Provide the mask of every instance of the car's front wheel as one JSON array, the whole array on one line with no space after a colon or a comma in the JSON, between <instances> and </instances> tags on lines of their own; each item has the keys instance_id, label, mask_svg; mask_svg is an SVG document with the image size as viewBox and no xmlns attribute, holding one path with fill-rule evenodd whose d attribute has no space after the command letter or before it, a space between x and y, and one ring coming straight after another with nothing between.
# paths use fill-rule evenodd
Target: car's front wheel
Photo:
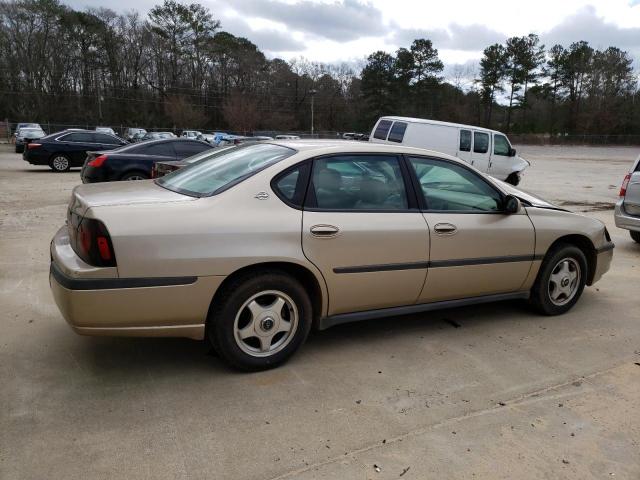
<instances>
[{"instance_id":1,"label":"car's front wheel","mask_svg":"<svg viewBox=\"0 0 640 480\"><path fill-rule=\"evenodd\" d=\"M633 240L638 243L640 243L640 231L630 231L630 235Z\"/></svg>"},{"instance_id":2,"label":"car's front wheel","mask_svg":"<svg viewBox=\"0 0 640 480\"><path fill-rule=\"evenodd\" d=\"M520 182L521 179L519 174L516 172L512 172L505 180L505 182L510 184L514 186L517 186Z\"/></svg>"},{"instance_id":3,"label":"car's front wheel","mask_svg":"<svg viewBox=\"0 0 640 480\"><path fill-rule=\"evenodd\" d=\"M272 271L240 277L225 286L222 292L215 297L208 321L208 337L218 354L230 365L241 370L256 371L275 367L285 362L305 341L312 325L312 306L306 291L297 280L282 272Z\"/></svg>"},{"instance_id":4,"label":"car's front wheel","mask_svg":"<svg viewBox=\"0 0 640 480\"><path fill-rule=\"evenodd\" d=\"M576 246L564 244L554 247L546 256L542 264L535 283L531 292L530 302L540 312L547 315L558 315L566 312L572 308L583 292L587 275L587 262L584 253Z\"/></svg>"},{"instance_id":5,"label":"car's front wheel","mask_svg":"<svg viewBox=\"0 0 640 480\"><path fill-rule=\"evenodd\" d=\"M53 171L58 172L67 172L70 168L70 161L68 157L62 154L55 154L50 161L50 167Z\"/></svg>"}]
</instances>

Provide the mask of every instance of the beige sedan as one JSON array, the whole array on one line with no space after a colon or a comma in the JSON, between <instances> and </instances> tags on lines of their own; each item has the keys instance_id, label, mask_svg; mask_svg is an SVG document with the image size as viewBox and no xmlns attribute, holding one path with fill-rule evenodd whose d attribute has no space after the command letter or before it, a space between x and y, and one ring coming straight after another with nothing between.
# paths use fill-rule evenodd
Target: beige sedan
<instances>
[{"instance_id":1,"label":"beige sedan","mask_svg":"<svg viewBox=\"0 0 640 480\"><path fill-rule=\"evenodd\" d=\"M76 332L87 335L179 336L210 340L222 358L239 369L254 370L272 367L285 361L302 345L313 326L322 329L342 323L508 299L527 299L541 314L563 314L577 302L585 286L594 284L609 269L614 248L602 222L563 210L483 174L456 158L421 149L345 141L294 141L284 140L243 146L217 152L158 180L78 186L73 192L66 225L57 232L51 244L50 285L61 313Z\"/></svg>"}]
</instances>

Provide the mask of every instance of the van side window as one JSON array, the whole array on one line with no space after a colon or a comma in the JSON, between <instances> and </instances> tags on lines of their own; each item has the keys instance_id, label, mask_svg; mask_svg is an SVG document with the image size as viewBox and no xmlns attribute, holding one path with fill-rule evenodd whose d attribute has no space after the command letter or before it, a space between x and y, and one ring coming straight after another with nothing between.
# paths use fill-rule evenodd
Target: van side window
<instances>
[{"instance_id":1,"label":"van side window","mask_svg":"<svg viewBox=\"0 0 640 480\"><path fill-rule=\"evenodd\" d=\"M460 140L459 151L470 152L471 150L471 131L467 130L460 130Z\"/></svg>"},{"instance_id":2,"label":"van side window","mask_svg":"<svg viewBox=\"0 0 640 480\"><path fill-rule=\"evenodd\" d=\"M388 136L387 140L393 142L402 143L405 132L407 127L407 123L403 122L395 122L392 127Z\"/></svg>"},{"instance_id":3,"label":"van side window","mask_svg":"<svg viewBox=\"0 0 640 480\"><path fill-rule=\"evenodd\" d=\"M388 120L381 120L378 124L374 133L374 138L384 140L388 139L387 138L387 134L388 134L392 124L392 122Z\"/></svg>"},{"instance_id":4,"label":"van side window","mask_svg":"<svg viewBox=\"0 0 640 480\"><path fill-rule=\"evenodd\" d=\"M487 153L489 144L489 135L486 133L474 132L474 147L473 149L474 153L480 153L482 154Z\"/></svg>"},{"instance_id":5,"label":"van side window","mask_svg":"<svg viewBox=\"0 0 640 480\"><path fill-rule=\"evenodd\" d=\"M510 151L510 145L507 139L504 135L494 135L494 154L497 155L508 156Z\"/></svg>"}]
</instances>

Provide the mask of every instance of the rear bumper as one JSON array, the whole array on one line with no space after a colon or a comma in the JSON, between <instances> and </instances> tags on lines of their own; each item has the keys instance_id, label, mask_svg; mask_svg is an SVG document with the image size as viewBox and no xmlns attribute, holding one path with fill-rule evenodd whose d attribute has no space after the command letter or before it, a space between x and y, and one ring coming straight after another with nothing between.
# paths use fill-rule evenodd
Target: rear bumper
<instances>
[{"instance_id":1,"label":"rear bumper","mask_svg":"<svg viewBox=\"0 0 640 480\"><path fill-rule=\"evenodd\" d=\"M84 263L71 249L65 227L58 231L51 244L51 263L49 279L53 297L61 313L67 322L77 333L85 335L130 336L166 336L204 339L205 322L213 295L225 278L221 276L189 277L122 278L117 276L116 268L97 268Z\"/></svg>"},{"instance_id":2,"label":"rear bumper","mask_svg":"<svg viewBox=\"0 0 640 480\"><path fill-rule=\"evenodd\" d=\"M624 199L619 199L615 206L614 213L614 217L616 226L623 229L635 231L640 231L640 217L631 215L626 212L624 206Z\"/></svg>"}]
</instances>

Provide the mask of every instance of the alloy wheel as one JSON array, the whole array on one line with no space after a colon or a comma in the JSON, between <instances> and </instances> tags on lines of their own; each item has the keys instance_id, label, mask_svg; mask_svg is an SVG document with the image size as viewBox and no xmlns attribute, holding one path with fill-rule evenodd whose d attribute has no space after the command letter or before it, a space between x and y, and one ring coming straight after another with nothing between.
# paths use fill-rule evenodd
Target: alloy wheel
<instances>
[{"instance_id":1,"label":"alloy wheel","mask_svg":"<svg viewBox=\"0 0 640 480\"><path fill-rule=\"evenodd\" d=\"M66 171L69 167L69 161L66 157L62 156L56 156L52 161L52 165L56 171Z\"/></svg>"},{"instance_id":2,"label":"alloy wheel","mask_svg":"<svg viewBox=\"0 0 640 480\"><path fill-rule=\"evenodd\" d=\"M553 269L549 278L548 287L549 297L552 303L558 306L564 305L570 302L576 294L580 286L581 274L581 268L578 262L572 258L564 258L557 263Z\"/></svg>"},{"instance_id":3,"label":"alloy wheel","mask_svg":"<svg viewBox=\"0 0 640 480\"><path fill-rule=\"evenodd\" d=\"M237 345L244 353L256 357L265 357L270 356L284 349L291 341L295 335L299 322L298 308L293 300L283 292L275 290L266 290L252 296L241 306L236 315L234 323L234 337Z\"/></svg>"}]
</instances>

